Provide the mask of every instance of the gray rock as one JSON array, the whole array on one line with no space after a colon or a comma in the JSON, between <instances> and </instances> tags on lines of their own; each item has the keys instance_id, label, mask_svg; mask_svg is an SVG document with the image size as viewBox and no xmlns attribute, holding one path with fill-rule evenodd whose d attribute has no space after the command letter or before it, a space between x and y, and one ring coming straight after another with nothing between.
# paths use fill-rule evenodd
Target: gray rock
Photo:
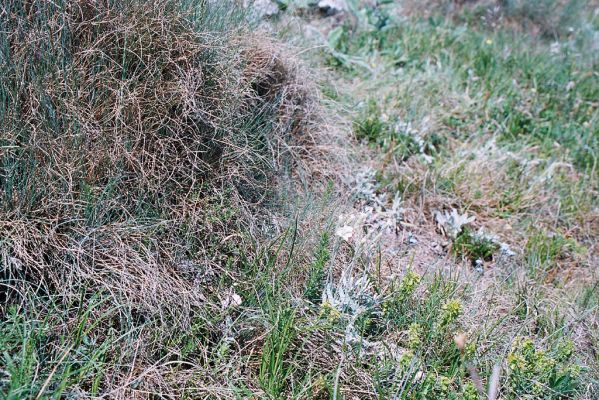
<instances>
[{"instance_id":1,"label":"gray rock","mask_svg":"<svg viewBox=\"0 0 599 400\"><path fill-rule=\"evenodd\" d=\"M244 0L244 8L252 7L252 13L255 17L260 19L274 16L278 14L280 10L278 5L274 1L270 0Z\"/></svg>"},{"instance_id":2,"label":"gray rock","mask_svg":"<svg viewBox=\"0 0 599 400\"><path fill-rule=\"evenodd\" d=\"M328 16L347 11L348 7L345 0L320 0L317 5L321 12L325 13Z\"/></svg>"}]
</instances>

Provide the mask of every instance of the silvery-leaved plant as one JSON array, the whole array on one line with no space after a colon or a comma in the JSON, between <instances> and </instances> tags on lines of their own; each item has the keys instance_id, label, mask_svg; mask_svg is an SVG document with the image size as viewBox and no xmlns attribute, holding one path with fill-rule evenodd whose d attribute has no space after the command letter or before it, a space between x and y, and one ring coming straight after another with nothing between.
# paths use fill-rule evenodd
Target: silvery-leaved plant
<instances>
[{"instance_id":1,"label":"silvery-leaved plant","mask_svg":"<svg viewBox=\"0 0 599 400\"><path fill-rule=\"evenodd\" d=\"M411 122L407 122L403 121L399 118L394 125L394 131L397 133L406 135L414 137L419 137L419 132L415 129L412 126Z\"/></svg>"},{"instance_id":2,"label":"silvery-leaved plant","mask_svg":"<svg viewBox=\"0 0 599 400\"><path fill-rule=\"evenodd\" d=\"M393 128L395 132L399 134L408 136L415 142L418 147L420 156L421 155L427 164L428 163L432 162L433 158L426 153L427 148L434 147L425 141L419 131L412 126L411 122L405 122L400 119L398 119Z\"/></svg>"},{"instance_id":3,"label":"silvery-leaved plant","mask_svg":"<svg viewBox=\"0 0 599 400\"><path fill-rule=\"evenodd\" d=\"M397 225L398 224L402 221L404 216L405 210L402 206L403 205L403 201L399 192L397 192L393 200L390 210L389 209L390 216L394 221Z\"/></svg>"},{"instance_id":4,"label":"silvery-leaved plant","mask_svg":"<svg viewBox=\"0 0 599 400\"><path fill-rule=\"evenodd\" d=\"M376 171L370 168L368 168L361 172L357 173L354 181L352 190L357 199L362 200L369 202L377 202L376 185Z\"/></svg>"},{"instance_id":5,"label":"silvery-leaved plant","mask_svg":"<svg viewBox=\"0 0 599 400\"><path fill-rule=\"evenodd\" d=\"M228 350L231 344L235 342L235 337L236 335L233 329L233 319L228 314L223 321L219 324L222 333L222 337L220 346L219 353L223 354Z\"/></svg>"},{"instance_id":6,"label":"silvery-leaved plant","mask_svg":"<svg viewBox=\"0 0 599 400\"><path fill-rule=\"evenodd\" d=\"M454 240L461 232L463 227L469 224L475 220L474 216L469 217L467 213L461 214L455 209L452 208L451 212L443 211L445 212L435 211L435 217L436 221L440 229L447 235Z\"/></svg>"},{"instance_id":7,"label":"silvery-leaved plant","mask_svg":"<svg viewBox=\"0 0 599 400\"><path fill-rule=\"evenodd\" d=\"M335 231L335 235L346 241L350 241L351 239L354 235L354 227L350 225L340 225Z\"/></svg>"},{"instance_id":8,"label":"silvery-leaved plant","mask_svg":"<svg viewBox=\"0 0 599 400\"><path fill-rule=\"evenodd\" d=\"M495 245L499 246L500 251L500 255L506 257L514 257L516 254L509 245L501 241L497 235L491 234L484 231L482 227L474 234L474 238L480 240L484 241L488 241L495 244Z\"/></svg>"},{"instance_id":9,"label":"silvery-leaved plant","mask_svg":"<svg viewBox=\"0 0 599 400\"><path fill-rule=\"evenodd\" d=\"M376 205L365 205L362 212L355 213L344 215L340 215L338 224L335 233L336 236L346 241L359 245L365 249L377 242L384 233L395 233L399 224L403 219L404 210L402 206L401 197L397 196L389 207L383 207Z\"/></svg>"},{"instance_id":10,"label":"silvery-leaved plant","mask_svg":"<svg viewBox=\"0 0 599 400\"><path fill-rule=\"evenodd\" d=\"M387 192L380 192L376 182L375 171L371 169L366 169L355 176L353 192L357 201L356 206L362 208L360 212L340 215L336 230L335 235L346 241L356 243L368 247L368 245L373 244L385 233L391 233L396 232L398 225L403 219L404 210L399 192L395 194L393 201L389 201Z\"/></svg>"},{"instance_id":11,"label":"silvery-leaved plant","mask_svg":"<svg viewBox=\"0 0 599 400\"><path fill-rule=\"evenodd\" d=\"M343 271L339 280L336 284L331 281L327 282L322 295L322 300L323 304L328 304L342 314L347 316L350 320L360 315L370 308L375 306L379 300L372 289L372 285L367 275L364 274L358 277L355 276L348 270Z\"/></svg>"},{"instance_id":12,"label":"silvery-leaved plant","mask_svg":"<svg viewBox=\"0 0 599 400\"><path fill-rule=\"evenodd\" d=\"M359 359L367 356L370 361L373 356L380 360L394 359L398 364L407 351L394 343L390 343L385 340L369 340L361 335L355 325L355 319L346 325L344 334L341 338L337 339L333 347L337 352L342 353L349 359Z\"/></svg>"},{"instance_id":13,"label":"silvery-leaved plant","mask_svg":"<svg viewBox=\"0 0 599 400\"><path fill-rule=\"evenodd\" d=\"M341 343L342 348L348 346L353 349L357 348L361 351L357 356L362 356L365 350L368 350L372 345L371 343L360 335L355 327L354 321L353 321L347 325L345 331L344 336Z\"/></svg>"},{"instance_id":14,"label":"silvery-leaved plant","mask_svg":"<svg viewBox=\"0 0 599 400\"><path fill-rule=\"evenodd\" d=\"M402 206L403 202L399 192L397 192L390 206L386 203L385 205L376 204L369 208L368 209L370 227L378 231L395 232L397 227L403 219L405 210Z\"/></svg>"},{"instance_id":15,"label":"silvery-leaved plant","mask_svg":"<svg viewBox=\"0 0 599 400\"><path fill-rule=\"evenodd\" d=\"M511 248L508 244L504 243L500 243L500 253L502 256L509 257L514 257L516 254Z\"/></svg>"},{"instance_id":16,"label":"silvery-leaved plant","mask_svg":"<svg viewBox=\"0 0 599 400\"><path fill-rule=\"evenodd\" d=\"M496 244L499 245L500 243L499 237L496 235L485 232L484 228L480 228L477 232L473 234L473 237L482 241L488 241Z\"/></svg>"},{"instance_id":17,"label":"silvery-leaved plant","mask_svg":"<svg viewBox=\"0 0 599 400\"><path fill-rule=\"evenodd\" d=\"M562 45L557 41L553 42L552 42L550 46L550 52L553 54L559 54L561 51Z\"/></svg>"},{"instance_id":18,"label":"silvery-leaved plant","mask_svg":"<svg viewBox=\"0 0 599 400\"><path fill-rule=\"evenodd\" d=\"M388 200L387 201L388 195L385 191L384 193L376 194L372 200L371 202L373 207L378 210L380 209L384 209L386 207Z\"/></svg>"},{"instance_id":19,"label":"silvery-leaved plant","mask_svg":"<svg viewBox=\"0 0 599 400\"><path fill-rule=\"evenodd\" d=\"M377 353L379 347L376 342L370 342L361 336L355 325L356 322L362 315L374 313L381 303L382 297L374 293L371 281L365 273L358 276L353 275L350 267L342 272L339 282L336 283L331 280L326 284L322 297L322 303L327 305L333 308L342 316L341 320L345 322L345 331L343 337L339 338L336 345L334 346L337 351L349 356L354 356L361 357L366 354Z\"/></svg>"},{"instance_id":20,"label":"silvery-leaved plant","mask_svg":"<svg viewBox=\"0 0 599 400\"><path fill-rule=\"evenodd\" d=\"M333 350L338 353L343 354L346 359L360 359L366 355L374 353L375 348L379 347L377 342L371 342L359 334L359 333L355 326L355 319L347 323L343 336L335 338L335 341L332 345Z\"/></svg>"},{"instance_id":21,"label":"silvery-leaved plant","mask_svg":"<svg viewBox=\"0 0 599 400\"><path fill-rule=\"evenodd\" d=\"M340 238L348 242L357 237L361 232L363 227L368 219L368 215L363 212L358 212L359 213L340 214L338 218L338 222L337 227L335 231L335 235Z\"/></svg>"}]
</instances>

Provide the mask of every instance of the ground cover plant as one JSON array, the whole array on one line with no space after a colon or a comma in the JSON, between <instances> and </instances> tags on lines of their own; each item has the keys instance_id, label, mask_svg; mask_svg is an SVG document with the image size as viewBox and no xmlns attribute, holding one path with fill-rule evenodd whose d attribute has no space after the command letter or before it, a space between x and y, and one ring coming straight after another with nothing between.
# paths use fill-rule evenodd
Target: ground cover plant
<instances>
[{"instance_id":1,"label":"ground cover plant","mask_svg":"<svg viewBox=\"0 0 599 400\"><path fill-rule=\"evenodd\" d=\"M426 1L362 1L322 2L294 1L218 2L198 0L50 1L9 0L0 5L0 389L1 398L236 399L593 399L599 395L597 238L599 234L597 155L599 128L598 20L597 4L579 1Z\"/></svg>"}]
</instances>

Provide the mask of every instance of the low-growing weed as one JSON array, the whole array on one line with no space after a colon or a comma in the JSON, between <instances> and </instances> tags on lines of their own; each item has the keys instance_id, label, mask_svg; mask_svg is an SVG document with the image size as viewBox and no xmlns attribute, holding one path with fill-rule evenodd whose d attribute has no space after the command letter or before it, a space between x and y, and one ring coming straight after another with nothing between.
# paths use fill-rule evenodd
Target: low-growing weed
<instances>
[{"instance_id":1,"label":"low-growing weed","mask_svg":"<svg viewBox=\"0 0 599 400\"><path fill-rule=\"evenodd\" d=\"M529 397L548 399L554 399L569 398L575 394L579 383L578 380L581 370L580 366L572 362L573 346L572 342L562 342L549 352L537 347L530 338L519 337L514 341L511 351L507 356L508 369L507 384L509 388L509 399L513 399Z\"/></svg>"}]
</instances>

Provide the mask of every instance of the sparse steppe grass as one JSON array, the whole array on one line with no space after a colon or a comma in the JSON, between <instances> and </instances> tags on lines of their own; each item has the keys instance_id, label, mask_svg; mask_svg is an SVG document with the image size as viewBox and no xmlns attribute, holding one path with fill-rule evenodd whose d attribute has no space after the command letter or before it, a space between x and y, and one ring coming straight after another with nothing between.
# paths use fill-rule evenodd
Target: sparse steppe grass
<instances>
[{"instance_id":1,"label":"sparse steppe grass","mask_svg":"<svg viewBox=\"0 0 599 400\"><path fill-rule=\"evenodd\" d=\"M501 215L530 211L547 214L545 207L560 207L550 214L560 223L582 225L596 214L597 192L596 150L597 144L596 57L567 41L557 53L550 49L551 45L530 37L506 32L487 32L433 19L428 21L400 21L378 30L374 29L356 33L348 52L362 56L367 63L377 68L376 73L347 62L350 74L363 74L365 82L373 76L378 78L371 89L377 96L364 101L363 112L354 117L355 132L359 139L365 138L398 160L414 153L433 157L430 170L436 171L437 190L457 195L460 208L469 209L474 206L477 212ZM419 180L423 173L407 179Z\"/></svg>"},{"instance_id":2,"label":"sparse steppe grass","mask_svg":"<svg viewBox=\"0 0 599 400\"><path fill-rule=\"evenodd\" d=\"M400 253L396 259L405 266L413 260L424 271L438 268L462 271L456 281L471 284L473 296L462 294L464 328L480 348L474 363L490 378L493 363L503 364L502 395L508 398L542 397L547 398L593 398L597 389L593 331L597 328L597 306L580 307L580 302L597 284L597 233L597 90L599 86L596 53L585 50L593 47L593 11L570 31L554 32L526 31L524 23L516 31L513 24L489 26L465 14L448 21L433 11L427 20L414 16L395 17L392 5L364 5L359 12L360 24L341 24L328 30L328 50L323 52L324 61L337 72L337 87L344 91L334 95L348 112L356 139L369 146L369 163L376 171L379 193L400 193L405 211L399 242L386 236L381 246ZM520 357L517 336L529 336L538 348L530 354L557 354L562 342L575 341L573 355L590 381L574 390L577 366L568 377L557 372L512 365L505 361ZM457 209L477 219L454 240L429 234L435 230L435 211ZM537 380L537 388L514 382L526 375L522 369L531 368L527 380ZM520 293L525 286L532 287L523 298ZM470 382L465 373L462 383Z\"/></svg>"}]
</instances>

